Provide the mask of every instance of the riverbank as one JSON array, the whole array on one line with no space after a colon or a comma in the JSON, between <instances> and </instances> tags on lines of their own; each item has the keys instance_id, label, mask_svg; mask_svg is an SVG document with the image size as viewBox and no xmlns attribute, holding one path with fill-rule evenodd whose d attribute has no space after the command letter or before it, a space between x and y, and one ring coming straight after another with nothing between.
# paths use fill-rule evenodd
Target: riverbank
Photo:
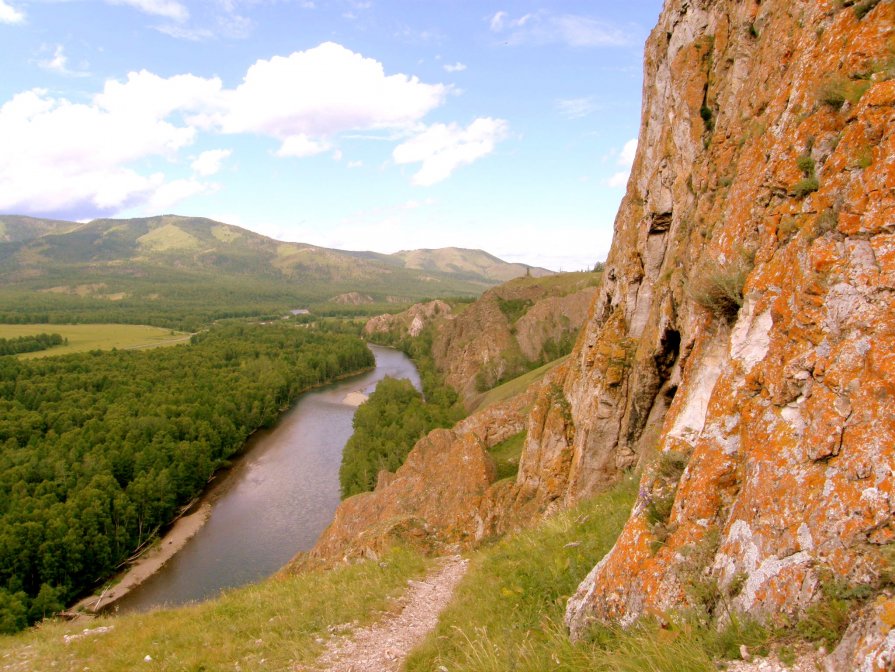
<instances>
[{"instance_id":1,"label":"riverbank","mask_svg":"<svg viewBox=\"0 0 895 672\"><path fill-rule=\"evenodd\" d=\"M192 511L176 519L159 541L129 564L127 568L110 578L100 593L95 593L78 601L66 611L70 614L76 614L80 617L89 617L114 608L115 604L161 570L202 528L209 519L214 503L226 486L227 476L250 451L255 438L264 427L249 434L242 447L230 458L229 464L217 470L193 506ZM281 409L282 416L299 401L302 395L375 370L375 366L340 375L327 382L313 385L301 391L288 407ZM357 391L348 394L343 403L347 406L357 406L367 396Z\"/></svg>"}]
</instances>

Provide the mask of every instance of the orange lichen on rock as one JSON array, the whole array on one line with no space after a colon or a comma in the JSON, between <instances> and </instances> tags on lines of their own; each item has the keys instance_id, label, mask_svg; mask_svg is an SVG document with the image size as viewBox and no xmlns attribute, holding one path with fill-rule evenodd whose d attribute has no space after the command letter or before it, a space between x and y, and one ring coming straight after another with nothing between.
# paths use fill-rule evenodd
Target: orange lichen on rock
<instances>
[{"instance_id":1,"label":"orange lichen on rock","mask_svg":"<svg viewBox=\"0 0 895 672\"><path fill-rule=\"evenodd\" d=\"M685 584L698 548L704 565L697 570L723 586L741 582L731 606L759 618L798 615L818 597L821 571L855 583L874 583L880 577L876 549L895 540L895 154L895 3L881 2L862 15L836 2L692 2L669 0L647 45L643 116L637 158L618 218L604 282L562 385L575 429L566 499L575 500L603 487L630 465L672 451L690 457L676 484L658 481L652 469L644 473L639 502L618 541L569 602L567 621L573 635L583 634L592 621L631 621L647 613L664 613L689 601ZM841 669L877 664L894 645L858 634ZM650 525L646 511L652 498L671 491L675 498L668 521ZM615 347L633 343L627 366L621 372L606 360ZM575 478L576 465L596 465L591 478ZM547 430L528 443L553 441ZM889 606L872 617L885 624ZM543 452L529 444L525 459ZM523 461L523 474L538 470Z\"/></svg>"}]
</instances>

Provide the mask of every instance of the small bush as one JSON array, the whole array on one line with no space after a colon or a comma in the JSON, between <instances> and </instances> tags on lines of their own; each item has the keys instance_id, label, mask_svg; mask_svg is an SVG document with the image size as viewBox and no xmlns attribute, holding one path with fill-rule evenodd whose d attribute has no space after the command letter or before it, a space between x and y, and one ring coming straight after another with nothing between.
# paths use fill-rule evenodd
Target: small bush
<instances>
[{"instance_id":1,"label":"small bush","mask_svg":"<svg viewBox=\"0 0 895 672\"><path fill-rule=\"evenodd\" d=\"M808 154L803 154L798 157L796 162L798 167L807 178L815 175L815 160Z\"/></svg>"},{"instance_id":2,"label":"small bush","mask_svg":"<svg viewBox=\"0 0 895 672\"><path fill-rule=\"evenodd\" d=\"M834 208L827 208L816 217L813 227L811 238L812 240L836 229L838 225L838 214Z\"/></svg>"},{"instance_id":3,"label":"small bush","mask_svg":"<svg viewBox=\"0 0 895 672\"><path fill-rule=\"evenodd\" d=\"M700 110L700 115L704 123L707 130L712 132L714 129L714 115L712 109L706 105L703 105Z\"/></svg>"},{"instance_id":4,"label":"small bush","mask_svg":"<svg viewBox=\"0 0 895 672\"><path fill-rule=\"evenodd\" d=\"M845 102L857 103L870 86L870 82L865 80L853 81L843 75L839 75L827 79L821 86L818 92L819 97L822 102L838 110L843 106Z\"/></svg>"},{"instance_id":5,"label":"small bush","mask_svg":"<svg viewBox=\"0 0 895 672\"><path fill-rule=\"evenodd\" d=\"M873 9L879 4L880 0L864 0L854 5L854 13L858 20L862 19Z\"/></svg>"},{"instance_id":6,"label":"small bush","mask_svg":"<svg viewBox=\"0 0 895 672\"><path fill-rule=\"evenodd\" d=\"M743 304L743 290L747 276L752 268L752 264L748 257L741 255L739 259L731 262L724 266L719 265L715 262L710 262L704 265L693 281L687 286L687 291L691 299L717 316L729 322L735 318Z\"/></svg>"},{"instance_id":7,"label":"small bush","mask_svg":"<svg viewBox=\"0 0 895 672\"><path fill-rule=\"evenodd\" d=\"M803 198L819 189L819 182L817 178L812 176L813 177L807 177L794 184L792 188L793 194L798 198Z\"/></svg>"}]
</instances>

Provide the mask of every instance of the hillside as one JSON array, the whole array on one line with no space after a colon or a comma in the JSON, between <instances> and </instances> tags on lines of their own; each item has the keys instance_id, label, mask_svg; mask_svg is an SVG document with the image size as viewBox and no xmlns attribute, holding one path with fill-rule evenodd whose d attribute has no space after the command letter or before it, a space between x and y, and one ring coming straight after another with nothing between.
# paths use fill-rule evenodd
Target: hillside
<instances>
[{"instance_id":1,"label":"hillside","mask_svg":"<svg viewBox=\"0 0 895 672\"><path fill-rule=\"evenodd\" d=\"M241 228L206 219L169 216L124 220L102 219L83 224L0 215L0 319L7 321L34 321L36 315L46 321L136 321L162 321L159 315L170 307L169 324L198 313L203 319L241 315L277 314L296 307L329 302L354 293L363 294L366 303L408 303L431 296L474 296L511 275L526 273L519 265L508 264L479 251L467 251L472 260L484 256L493 261L486 267L462 261L467 252L459 254L456 270L407 268L401 256L335 250L304 244L277 241Z\"/></svg>"},{"instance_id":2,"label":"hillside","mask_svg":"<svg viewBox=\"0 0 895 672\"><path fill-rule=\"evenodd\" d=\"M439 301L413 306L402 313L371 318L364 327L364 334L373 339L395 344L405 337L417 337L431 324L431 351L435 365L450 386L457 390L468 409L472 408L484 392L539 365L553 360L569 352L585 319L600 280L600 273L580 272L538 277L530 276L513 279L487 291L477 300L454 313L446 303Z\"/></svg>"},{"instance_id":3,"label":"hillside","mask_svg":"<svg viewBox=\"0 0 895 672\"><path fill-rule=\"evenodd\" d=\"M544 277L554 272L538 267L531 267L520 263L510 264L481 250L466 249L450 247L438 249L424 249L398 252L391 256L403 260L405 268L461 274L472 276L482 276L505 282L521 276Z\"/></svg>"}]
</instances>

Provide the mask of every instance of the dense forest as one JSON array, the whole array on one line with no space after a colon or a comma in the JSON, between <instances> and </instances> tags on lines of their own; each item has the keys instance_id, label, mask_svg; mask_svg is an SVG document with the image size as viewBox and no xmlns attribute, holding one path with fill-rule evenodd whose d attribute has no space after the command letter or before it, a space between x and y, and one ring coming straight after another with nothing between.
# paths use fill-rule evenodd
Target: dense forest
<instances>
[{"instance_id":1,"label":"dense forest","mask_svg":"<svg viewBox=\"0 0 895 672\"><path fill-rule=\"evenodd\" d=\"M424 402L422 396L408 380L387 377L380 381L368 400L359 407L353 419L354 432L344 448L340 470L340 484L343 498L374 489L378 472L383 469L394 471L402 464L413 445L435 427L450 427L457 419L450 409L437 404Z\"/></svg>"},{"instance_id":2,"label":"dense forest","mask_svg":"<svg viewBox=\"0 0 895 672\"><path fill-rule=\"evenodd\" d=\"M465 412L455 390L446 385L436 368L431 354L434 329L430 326L416 337L379 334L371 336L372 341L400 349L413 359L420 374L423 391L422 396L407 380L382 379L366 402L359 407L353 421L354 431L343 452L340 474L342 498L374 489L378 472L383 469L393 471L400 466L417 440L436 427L450 427L465 416Z\"/></svg>"},{"instance_id":3,"label":"dense forest","mask_svg":"<svg viewBox=\"0 0 895 672\"><path fill-rule=\"evenodd\" d=\"M214 471L238 450L253 430L271 423L300 392L338 376L375 365L372 355L358 338L279 324L253 325L236 324L218 327L193 337L189 345L145 351L94 352L27 361L0 356L0 631L14 631L42 617L108 575L177 514L178 510L198 494Z\"/></svg>"},{"instance_id":4,"label":"dense forest","mask_svg":"<svg viewBox=\"0 0 895 672\"><path fill-rule=\"evenodd\" d=\"M46 350L54 346L63 344L67 341L58 333L49 334L45 333L11 338L0 338L0 356L7 355Z\"/></svg>"}]
</instances>

